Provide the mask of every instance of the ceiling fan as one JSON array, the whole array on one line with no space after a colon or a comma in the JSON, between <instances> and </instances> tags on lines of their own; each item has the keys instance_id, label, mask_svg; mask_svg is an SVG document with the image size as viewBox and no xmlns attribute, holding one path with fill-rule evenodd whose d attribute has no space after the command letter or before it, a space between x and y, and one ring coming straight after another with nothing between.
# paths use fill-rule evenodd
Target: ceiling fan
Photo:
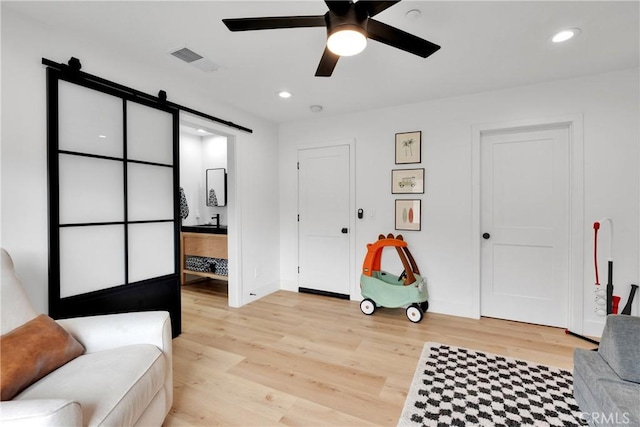
<instances>
[{"instance_id":1,"label":"ceiling fan","mask_svg":"<svg viewBox=\"0 0 640 427\"><path fill-rule=\"evenodd\" d=\"M316 72L315 76L324 77L331 76L340 56L349 56L359 53L365 48L367 38L374 40L425 58L437 51L440 46L371 18L400 1L361 1L344 0L332 1L324 0L329 9L324 15L271 17L241 18L223 19L224 23L230 31L242 31L310 27L327 27L327 43Z\"/></svg>"}]
</instances>

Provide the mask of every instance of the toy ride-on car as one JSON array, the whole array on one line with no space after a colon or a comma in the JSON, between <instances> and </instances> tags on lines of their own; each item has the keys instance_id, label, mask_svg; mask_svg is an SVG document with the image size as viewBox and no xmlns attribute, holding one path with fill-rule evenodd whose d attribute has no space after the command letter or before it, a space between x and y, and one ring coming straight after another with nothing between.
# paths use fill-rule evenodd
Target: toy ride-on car
<instances>
[{"instance_id":1,"label":"toy ride-on car","mask_svg":"<svg viewBox=\"0 0 640 427\"><path fill-rule=\"evenodd\" d=\"M371 315L377 307L395 308L406 307L406 315L409 320L415 323L420 322L428 308L428 297L425 280L421 276L414 259L401 235L394 238L391 233L386 237L379 234L379 240L374 243L367 245L367 254L364 261L360 284L363 300L360 305L361 311L367 315ZM382 252L385 247L395 247L404 268L404 272L397 276L381 270L381 264Z\"/></svg>"}]
</instances>

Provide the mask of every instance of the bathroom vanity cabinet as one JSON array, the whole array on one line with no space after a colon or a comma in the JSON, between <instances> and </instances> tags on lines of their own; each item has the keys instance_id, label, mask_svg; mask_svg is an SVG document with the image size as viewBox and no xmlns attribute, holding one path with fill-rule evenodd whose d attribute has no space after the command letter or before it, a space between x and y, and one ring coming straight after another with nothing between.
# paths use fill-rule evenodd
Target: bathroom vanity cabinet
<instances>
[{"instance_id":1,"label":"bathroom vanity cabinet","mask_svg":"<svg viewBox=\"0 0 640 427\"><path fill-rule=\"evenodd\" d=\"M185 284L186 278L186 274L210 278L220 280L228 280L228 277L209 272L195 271L186 269L186 260L188 256L194 256L210 258L228 259L228 240L226 234L211 234L204 232L183 232L181 234L181 283Z\"/></svg>"}]
</instances>

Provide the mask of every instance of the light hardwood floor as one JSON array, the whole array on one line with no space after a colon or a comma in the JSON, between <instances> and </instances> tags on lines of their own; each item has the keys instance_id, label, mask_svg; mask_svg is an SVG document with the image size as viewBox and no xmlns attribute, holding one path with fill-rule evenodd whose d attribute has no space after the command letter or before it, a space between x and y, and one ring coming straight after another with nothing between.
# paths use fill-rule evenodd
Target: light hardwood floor
<instances>
[{"instance_id":1,"label":"light hardwood floor","mask_svg":"<svg viewBox=\"0 0 640 427\"><path fill-rule=\"evenodd\" d=\"M421 323L413 324L407 320L403 309L378 309L371 317L360 313L359 303L319 296L280 291L240 308L234 309L227 306L226 283L209 282L182 286L183 332L173 343L174 365L174 404L163 426L269 426L273 425L324 426L396 425L424 343L432 341L494 353L572 370L572 355L574 347L595 348L590 343L565 334L563 329L485 318L478 320L428 313Z\"/></svg>"}]
</instances>

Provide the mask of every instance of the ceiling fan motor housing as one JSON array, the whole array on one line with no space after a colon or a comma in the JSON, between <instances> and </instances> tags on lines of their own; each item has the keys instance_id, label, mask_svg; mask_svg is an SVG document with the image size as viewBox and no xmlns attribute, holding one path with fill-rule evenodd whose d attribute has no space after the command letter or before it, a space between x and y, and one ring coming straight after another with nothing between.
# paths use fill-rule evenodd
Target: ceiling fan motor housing
<instances>
[{"instance_id":1,"label":"ceiling fan motor housing","mask_svg":"<svg viewBox=\"0 0 640 427\"><path fill-rule=\"evenodd\" d=\"M368 18L368 14L362 9L354 7L350 7L340 14L331 10L325 14L325 20L327 28L327 37L331 36L335 32L343 30L353 30L361 33L366 37L368 37L367 28Z\"/></svg>"}]
</instances>

